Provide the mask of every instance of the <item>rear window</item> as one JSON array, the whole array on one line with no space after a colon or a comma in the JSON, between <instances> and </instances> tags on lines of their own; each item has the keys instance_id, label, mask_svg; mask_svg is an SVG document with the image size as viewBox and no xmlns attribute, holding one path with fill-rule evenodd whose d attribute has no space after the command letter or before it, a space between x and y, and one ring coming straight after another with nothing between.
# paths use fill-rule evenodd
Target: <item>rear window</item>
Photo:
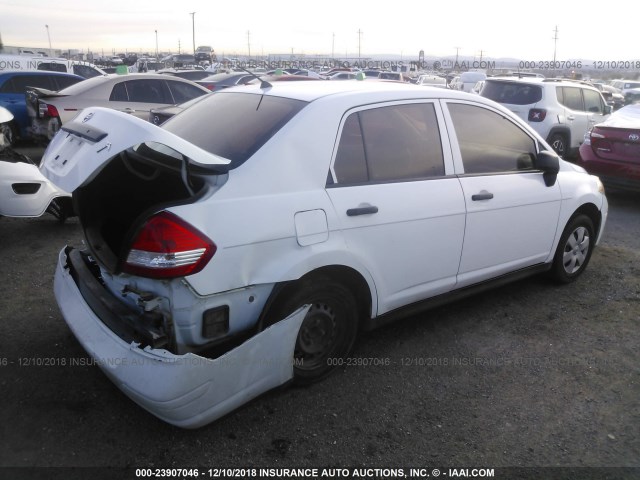
<instances>
[{"instance_id":1,"label":"rear window","mask_svg":"<svg viewBox=\"0 0 640 480\"><path fill-rule=\"evenodd\" d=\"M481 96L488 98L502 104L523 105L528 105L538 103L542 98L542 88L537 85L526 84L513 82L500 82L487 80L481 92Z\"/></svg>"},{"instance_id":2,"label":"rear window","mask_svg":"<svg viewBox=\"0 0 640 480\"><path fill-rule=\"evenodd\" d=\"M172 118L162 125L163 128L207 151L232 161L230 168L235 168L244 162L258 150L294 116L305 106L307 102L288 98L242 93L217 93L206 98Z\"/></svg>"}]
</instances>

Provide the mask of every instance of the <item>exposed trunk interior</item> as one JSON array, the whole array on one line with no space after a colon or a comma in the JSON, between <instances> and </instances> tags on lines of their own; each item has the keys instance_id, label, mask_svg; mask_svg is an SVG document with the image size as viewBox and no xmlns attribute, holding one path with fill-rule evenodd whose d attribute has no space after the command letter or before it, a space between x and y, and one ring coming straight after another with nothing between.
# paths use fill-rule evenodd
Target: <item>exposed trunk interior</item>
<instances>
[{"instance_id":1,"label":"exposed trunk interior","mask_svg":"<svg viewBox=\"0 0 640 480\"><path fill-rule=\"evenodd\" d=\"M112 273L119 272L130 244L137 230L150 215L168 207L193 202L207 190L207 184L204 179L190 170L186 161L175 156L163 154L143 144L116 155L90 183L77 189L73 194L74 207L79 217L90 249L97 260Z\"/></svg>"}]
</instances>

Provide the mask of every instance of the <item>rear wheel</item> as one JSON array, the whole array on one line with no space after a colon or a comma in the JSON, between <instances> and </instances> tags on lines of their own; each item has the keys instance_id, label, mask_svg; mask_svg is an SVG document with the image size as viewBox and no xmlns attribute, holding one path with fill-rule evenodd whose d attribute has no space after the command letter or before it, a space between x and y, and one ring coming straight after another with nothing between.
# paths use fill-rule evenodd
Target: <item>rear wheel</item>
<instances>
[{"instance_id":1,"label":"rear wheel","mask_svg":"<svg viewBox=\"0 0 640 480\"><path fill-rule=\"evenodd\" d=\"M549 137L548 142L550 145L559 156L564 157L567 153L567 140L565 135L557 133L554 133Z\"/></svg>"},{"instance_id":2,"label":"rear wheel","mask_svg":"<svg viewBox=\"0 0 640 480\"><path fill-rule=\"evenodd\" d=\"M303 305L311 305L302 323L296 341L294 356L294 381L299 384L307 384L320 380L330 373L349 353L356 338L358 323L358 313L357 304L354 296L347 286L324 276L316 276L304 280L292 290L285 290L267 315L265 324L268 325L284 318Z\"/></svg>"},{"instance_id":3,"label":"rear wheel","mask_svg":"<svg viewBox=\"0 0 640 480\"><path fill-rule=\"evenodd\" d=\"M552 268L552 274L554 278L563 283L569 283L576 279L585 269L590 259L593 249L595 240L593 222L587 215L581 214L571 219L567 225L563 233L557 248Z\"/></svg>"}]
</instances>

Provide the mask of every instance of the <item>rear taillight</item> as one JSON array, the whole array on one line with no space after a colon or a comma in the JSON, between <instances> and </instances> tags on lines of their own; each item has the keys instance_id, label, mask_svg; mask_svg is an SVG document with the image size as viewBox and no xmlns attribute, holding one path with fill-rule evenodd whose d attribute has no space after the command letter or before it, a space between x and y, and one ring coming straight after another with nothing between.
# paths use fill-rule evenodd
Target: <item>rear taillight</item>
<instances>
[{"instance_id":1,"label":"rear taillight","mask_svg":"<svg viewBox=\"0 0 640 480\"><path fill-rule=\"evenodd\" d=\"M545 109L530 109L529 112L528 117L528 121L533 122L543 122L546 117L546 113L547 113Z\"/></svg>"},{"instance_id":2,"label":"rear taillight","mask_svg":"<svg viewBox=\"0 0 640 480\"><path fill-rule=\"evenodd\" d=\"M43 102L39 102L38 105L39 116L42 118L51 117L55 118L60 116L56 107Z\"/></svg>"},{"instance_id":3,"label":"rear taillight","mask_svg":"<svg viewBox=\"0 0 640 480\"><path fill-rule=\"evenodd\" d=\"M172 278L190 275L201 271L215 253L216 245L205 235L192 226L171 213L164 211L149 218L138 232L131 246L123 268L124 272L151 278Z\"/></svg>"}]
</instances>

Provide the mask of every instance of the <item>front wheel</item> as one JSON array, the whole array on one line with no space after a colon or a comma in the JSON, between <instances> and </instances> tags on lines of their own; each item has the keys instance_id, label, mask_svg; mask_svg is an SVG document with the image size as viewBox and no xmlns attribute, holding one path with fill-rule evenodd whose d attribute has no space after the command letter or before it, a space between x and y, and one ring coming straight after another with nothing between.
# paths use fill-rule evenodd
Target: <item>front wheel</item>
<instances>
[{"instance_id":1,"label":"front wheel","mask_svg":"<svg viewBox=\"0 0 640 480\"><path fill-rule=\"evenodd\" d=\"M592 220L586 215L581 214L571 219L565 228L559 243L555 254L551 273L555 279L563 283L569 283L576 279L585 269L590 259L595 243L594 229Z\"/></svg>"},{"instance_id":2,"label":"front wheel","mask_svg":"<svg viewBox=\"0 0 640 480\"><path fill-rule=\"evenodd\" d=\"M311 305L301 325L296 341L294 356L294 381L299 384L308 384L322 379L341 363L351 350L356 337L358 325L358 312L356 300L350 289L343 284L323 276L317 276L300 281L300 285L285 291L267 315L265 324L267 325L284 318L303 305Z\"/></svg>"}]
</instances>

